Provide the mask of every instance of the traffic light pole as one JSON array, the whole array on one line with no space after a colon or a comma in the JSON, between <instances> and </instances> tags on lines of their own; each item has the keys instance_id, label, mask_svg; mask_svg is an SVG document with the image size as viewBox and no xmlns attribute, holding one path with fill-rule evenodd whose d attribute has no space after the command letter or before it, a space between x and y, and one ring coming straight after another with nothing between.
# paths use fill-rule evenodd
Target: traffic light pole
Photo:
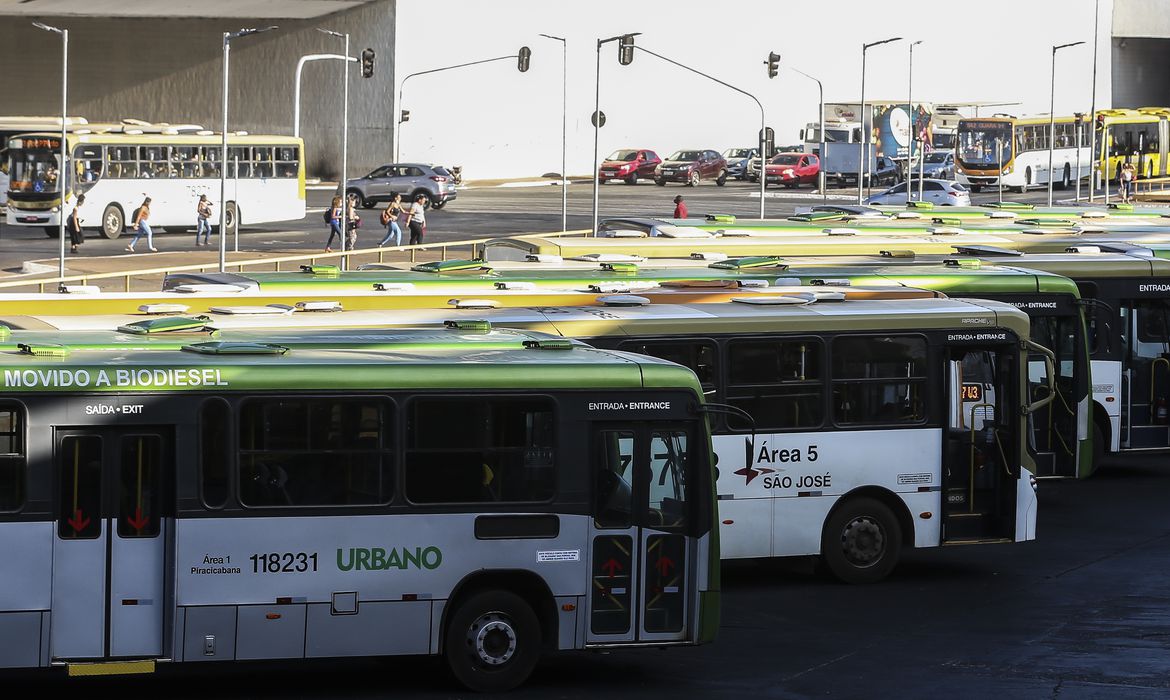
<instances>
[{"instance_id":1,"label":"traffic light pole","mask_svg":"<svg viewBox=\"0 0 1170 700\"><path fill-rule=\"evenodd\" d=\"M753 95L733 85L640 46L634 44L633 48L649 54L676 66L706 78L748 97L755 101L760 110L761 116L761 135L766 130L764 109L761 102ZM764 220L765 216L766 161L765 154L761 151L760 194L760 209L759 218Z\"/></svg>"},{"instance_id":2,"label":"traffic light pole","mask_svg":"<svg viewBox=\"0 0 1170 700\"><path fill-rule=\"evenodd\" d=\"M509 55L475 61L421 71L409 74L404 77L399 85L397 109L398 113L395 123L397 128L395 135L395 163L399 162L402 121L402 106L403 92L406 81L413 77L452 70L482 64L506 60L517 60L517 54Z\"/></svg>"},{"instance_id":3,"label":"traffic light pole","mask_svg":"<svg viewBox=\"0 0 1170 700\"><path fill-rule=\"evenodd\" d=\"M294 122L293 137L300 137L300 116L301 94L301 80L304 64L308 62L320 60L343 60L347 57L337 54L313 54L300 57L296 68L294 82ZM350 61L357 62L357 57L349 57Z\"/></svg>"}]
</instances>

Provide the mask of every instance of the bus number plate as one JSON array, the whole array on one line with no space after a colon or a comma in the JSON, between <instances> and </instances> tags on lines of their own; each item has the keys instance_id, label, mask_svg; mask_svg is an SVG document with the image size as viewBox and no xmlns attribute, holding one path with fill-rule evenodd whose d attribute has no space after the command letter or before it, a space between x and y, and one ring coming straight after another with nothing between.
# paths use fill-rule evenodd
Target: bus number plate
<instances>
[{"instance_id":1,"label":"bus number plate","mask_svg":"<svg viewBox=\"0 0 1170 700\"><path fill-rule=\"evenodd\" d=\"M974 383L972 384L964 383L961 387L961 397L963 402L975 402L982 401L983 395L983 388L981 384Z\"/></svg>"}]
</instances>

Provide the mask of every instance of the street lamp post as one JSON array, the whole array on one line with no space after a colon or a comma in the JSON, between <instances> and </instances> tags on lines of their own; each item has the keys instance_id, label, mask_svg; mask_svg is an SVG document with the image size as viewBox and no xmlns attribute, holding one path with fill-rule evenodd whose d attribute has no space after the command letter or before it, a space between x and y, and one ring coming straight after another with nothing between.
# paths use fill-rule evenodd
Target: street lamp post
<instances>
[{"instance_id":1,"label":"street lamp post","mask_svg":"<svg viewBox=\"0 0 1170 700\"><path fill-rule=\"evenodd\" d=\"M65 231L67 182L72 179L71 173L66 161L67 157L67 81L68 59L68 43L69 31L38 22L32 24L39 29L57 34L62 37L62 88L60 154L60 162L58 167L57 186L60 193L60 205L58 211L59 224L58 228L59 248L59 276L63 278L65 274Z\"/></svg>"},{"instance_id":2,"label":"street lamp post","mask_svg":"<svg viewBox=\"0 0 1170 700\"><path fill-rule=\"evenodd\" d=\"M395 149L395 162L399 161L401 134L402 115L403 113L402 106L403 92L406 81L414 77L488 63L506 60L515 60L519 57L516 53L502 56L421 71L406 75L399 84L397 111L395 122L397 129L394 135Z\"/></svg>"},{"instance_id":3,"label":"street lamp post","mask_svg":"<svg viewBox=\"0 0 1170 700\"><path fill-rule=\"evenodd\" d=\"M300 114L301 92L301 80L304 64L308 62L320 60L343 60L347 57L337 54L311 54L300 57L296 68L294 82L294 112L293 137L300 137ZM357 63L358 58L350 56L349 61Z\"/></svg>"},{"instance_id":4,"label":"street lamp post","mask_svg":"<svg viewBox=\"0 0 1170 700\"><path fill-rule=\"evenodd\" d=\"M755 101L760 110L761 116L760 135L764 134L766 130L766 118L764 109L761 102L752 94L726 82L650 50L640 46L632 47L678 67L701 76L748 97ZM761 150L761 163L760 180L761 184L760 199L760 220L765 218L766 161L765 155Z\"/></svg>"},{"instance_id":5,"label":"street lamp post","mask_svg":"<svg viewBox=\"0 0 1170 700\"><path fill-rule=\"evenodd\" d=\"M894 37L871 43L863 44L862 59L860 119L862 136L860 147L860 156L858 166L858 193L857 204L862 205L864 197L864 177L867 161L868 147L871 135L866 128L865 78L866 72L866 52L872 47L901 40L901 37Z\"/></svg>"},{"instance_id":6,"label":"street lamp post","mask_svg":"<svg viewBox=\"0 0 1170 700\"><path fill-rule=\"evenodd\" d=\"M247 28L232 32L223 32L223 65L222 88L222 127L220 189L219 264L219 272L226 272L226 233L227 219L226 186L228 159L228 105L229 65L231 40L276 29L276 25L262 28ZM239 222L237 218L235 224L238 228Z\"/></svg>"},{"instance_id":7,"label":"street lamp post","mask_svg":"<svg viewBox=\"0 0 1170 700\"><path fill-rule=\"evenodd\" d=\"M1084 40L1058 45L1053 45L1052 50L1052 61L1050 107L1049 151L1048 168L1047 206L1051 207L1053 203L1053 184L1054 176L1053 172L1055 141L1055 115L1054 111L1056 54L1058 50L1084 44Z\"/></svg>"},{"instance_id":8,"label":"street lamp post","mask_svg":"<svg viewBox=\"0 0 1170 700\"><path fill-rule=\"evenodd\" d=\"M1098 41L1099 7L1099 0L1095 0L1094 7L1093 61L1091 103L1089 117L1091 133L1090 150L1089 201L1091 204L1094 200L1095 183L1099 162L1097 151L1098 146L1096 135L1096 100ZM1108 180L1106 179L1104 188L1108 189Z\"/></svg>"},{"instance_id":9,"label":"street lamp post","mask_svg":"<svg viewBox=\"0 0 1170 700\"><path fill-rule=\"evenodd\" d=\"M594 127L593 169L592 176L593 183L592 196L592 225L593 235L596 236L598 231L599 214L599 132L601 123L600 100L600 58L601 48L604 44L630 37L639 36L641 32L634 32L603 39L597 39L596 44L595 102L595 109L592 120Z\"/></svg>"},{"instance_id":10,"label":"street lamp post","mask_svg":"<svg viewBox=\"0 0 1170 700\"><path fill-rule=\"evenodd\" d=\"M346 191L348 166L347 158L348 154L348 111L350 38L349 34L318 27L319 32L344 40L344 55L345 59L342 63L343 103L342 117L343 123L342 133L341 168L338 187L342 198L343 215L342 220L342 228L344 237L341 242L343 251L347 249L348 231L350 216L350 204L348 195ZM342 262L343 266L347 263L348 257L342 256Z\"/></svg>"},{"instance_id":11,"label":"street lamp post","mask_svg":"<svg viewBox=\"0 0 1170 700\"><path fill-rule=\"evenodd\" d=\"M562 189L562 232L567 231L567 190L568 184L566 168L567 120L567 42L566 38L542 33L538 35L562 43L562 155L561 179Z\"/></svg>"},{"instance_id":12,"label":"street lamp post","mask_svg":"<svg viewBox=\"0 0 1170 700\"><path fill-rule=\"evenodd\" d=\"M914 154L914 146L917 132L915 127L916 117L916 111L913 105L912 93L913 83L913 52L915 46L921 44L923 40L917 40L909 43L908 97L909 123L910 127L909 152L907 162L907 176L906 180L907 204L912 200L911 180ZM922 184L920 175L919 184L920 188L919 201L923 200L921 190Z\"/></svg>"},{"instance_id":13,"label":"street lamp post","mask_svg":"<svg viewBox=\"0 0 1170 700\"><path fill-rule=\"evenodd\" d=\"M820 112L819 123L819 151L818 158L820 164L818 170L818 182L822 197L823 202L827 202L827 198L825 172L824 167L826 146L824 106L823 91L823 85L820 80L796 68L788 67L793 71L817 83L819 92L819 108Z\"/></svg>"},{"instance_id":14,"label":"street lamp post","mask_svg":"<svg viewBox=\"0 0 1170 700\"><path fill-rule=\"evenodd\" d=\"M1074 114L1075 119L1076 135L1075 135L1077 154L1076 159L1076 179L1075 177L1076 187L1075 200L1079 205L1081 193L1081 154L1084 118L1084 113L1078 112Z\"/></svg>"}]
</instances>

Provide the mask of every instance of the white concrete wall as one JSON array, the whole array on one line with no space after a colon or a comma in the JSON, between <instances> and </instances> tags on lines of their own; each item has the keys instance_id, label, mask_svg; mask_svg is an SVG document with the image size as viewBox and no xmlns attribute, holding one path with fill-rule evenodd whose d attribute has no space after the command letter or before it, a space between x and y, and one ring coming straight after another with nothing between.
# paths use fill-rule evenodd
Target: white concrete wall
<instances>
[{"instance_id":1,"label":"white concrete wall","mask_svg":"<svg viewBox=\"0 0 1170 700\"><path fill-rule=\"evenodd\" d=\"M761 98L779 144L794 143L803 124L816 118L816 84L787 70L769 81L763 61L770 50L782 54L784 62L822 79L827 101L857 101L860 92L861 44L897 35L925 41L915 49L915 100L1021 102L1010 110L1018 114L1048 112L1052 45L1081 40L1087 45L1060 51L1057 69L1056 112L1087 111L1090 104L1094 0L1031 1L985 0L975 5L939 3L918 5L850 0L830 4L768 0L596 0L588 4L545 0L445 0L441 3L397 0L395 68L398 79L411 72L516 52L525 43L533 49L532 69L522 76L510 61L414 78L407 83L402 105L412 113L402 132L401 159L462 165L467 178L532 176L560 170L561 60L559 43L536 36L541 32L569 38L569 174L591 172L593 135L589 119L594 103L595 40L638 30L637 43L746 89ZM639 52L631 66L618 66L614 44L602 47L601 105L609 120L601 132L601 156L619 147L649 147L665 153L683 147L722 148L754 144L761 117L751 100ZM903 42L869 50L866 99L906 99L908 46ZM1101 1L1097 107L1108 106L1110 91L1110 0Z\"/></svg>"}]
</instances>

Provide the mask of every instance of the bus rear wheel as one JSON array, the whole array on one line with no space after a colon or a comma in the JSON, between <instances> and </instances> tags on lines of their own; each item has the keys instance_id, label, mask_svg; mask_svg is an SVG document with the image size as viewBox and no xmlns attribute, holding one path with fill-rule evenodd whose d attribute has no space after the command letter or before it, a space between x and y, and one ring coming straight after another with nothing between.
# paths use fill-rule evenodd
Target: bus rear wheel
<instances>
[{"instance_id":1,"label":"bus rear wheel","mask_svg":"<svg viewBox=\"0 0 1170 700\"><path fill-rule=\"evenodd\" d=\"M887 506L873 498L854 498L839 507L827 520L822 534L821 553L823 563L836 578L847 583L872 583L887 577L896 565L900 554L902 535L897 519Z\"/></svg>"},{"instance_id":2,"label":"bus rear wheel","mask_svg":"<svg viewBox=\"0 0 1170 700\"><path fill-rule=\"evenodd\" d=\"M125 222L124 213L118 205L114 204L109 204L104 209L101 220L100 233L103 238L108 239L117 239L123 233L125 226Z\"/></svg>"},{"instance_id":3,"label":"bus rear wheel","mask_svg":"<svg viewBox=\"0 0 1170 700\"><path fill-rule=\"evenodd\" d=\"M226 235L235 235L240 223L240 212L235 202L229 201L226 206L224 219L225 223Z\"/></svg>"},{"instance_id":4,"label":"bus rear wheel","mask_svg":"<svg viewBox=\"0 0 1170 700\"><path fill-rule=\"evenodd\" d=\"M445 633L444 650L447 664L455 678L468 689L478 692L499 692L512 689L526 680L539 660L541 642L540 625L535 613L525 601L513 593L495 589L474 594L460 605L451 617Z\"/></svg>"}]
</instances>

